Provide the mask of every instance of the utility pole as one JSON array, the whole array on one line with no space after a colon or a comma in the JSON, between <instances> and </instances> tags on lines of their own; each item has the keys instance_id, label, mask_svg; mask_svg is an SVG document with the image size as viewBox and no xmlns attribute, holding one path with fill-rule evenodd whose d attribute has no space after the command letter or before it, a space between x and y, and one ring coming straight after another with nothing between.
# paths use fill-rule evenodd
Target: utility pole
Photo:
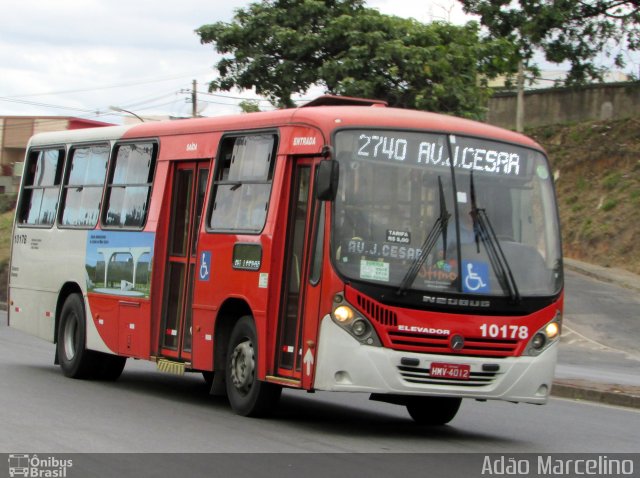
<instances>
[{"instance_id":1,"label":"utility pole","mask_svg":"<svg viewBox=\"0 0 640 478\"><path fill-rule=\"evenodd\" d=\"M192 117L196 118L197 114L197 81L194 79L192 82L192 93L191 97L192 107Z\"/></svg>"},{"instance_id":2,"label":"utility pole","mask_svg":"<svg viewBox=\"0 0 640 478\"><path fill-rule=\"evenodd\" d=\"M524 103L524 66L522 58L518 63L517 86L516 111L516 131L522 133L524 130L524 116L525 112Z\"/></svg>"}]
</instances>

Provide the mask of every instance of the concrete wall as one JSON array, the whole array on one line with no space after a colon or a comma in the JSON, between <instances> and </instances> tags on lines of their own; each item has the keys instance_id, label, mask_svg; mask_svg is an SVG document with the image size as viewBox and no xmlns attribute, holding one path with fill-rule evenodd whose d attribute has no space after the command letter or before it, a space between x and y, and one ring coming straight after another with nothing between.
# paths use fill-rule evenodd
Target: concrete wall
<instances>
[{"instance_id":1,"label":"concrete wall","mask_svg":"<svg viewBox=\"0 0 640 478\"><path fill-rule=\"evenodd\" d=\"M596 120L622 119L640 114L640 82L627 82L596 85L590 85L578 88L557 88L525 92L525 127L532 127L563 123ZM489 100L488 111L486 118L487 123L515 130L516 93L498 93Z\"/></svg>"},{"instance_id":2,"label":"concrete wall","mask_svg":"<svg viewBox=\"0 0 640 478\"><path fill-rule=\"evenodd\" d=\"M69 120L66 118L56 119L48 118L42 119L36 118L34 121L33 133L35 134L45 132L62 131L68 129L69 124Z\"/></svg>"},{"instance_id":3,"label":"concrete wall","mask_svg":"<svg viewBox=\"0 0 640 478\"><path fill-rule=\"evenodd\" d=\"M27 117L22 118L16 117L9 118L5 118L4 125L4 131L3 148L19 148L24 149L29 139L32 135L34 131L34 119Z\"/></svg>"}]
</instances>

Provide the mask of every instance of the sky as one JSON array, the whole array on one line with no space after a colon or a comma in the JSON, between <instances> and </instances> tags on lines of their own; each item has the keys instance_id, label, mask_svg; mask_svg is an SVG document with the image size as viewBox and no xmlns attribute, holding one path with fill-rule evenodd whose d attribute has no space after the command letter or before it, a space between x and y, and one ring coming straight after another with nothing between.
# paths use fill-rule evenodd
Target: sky
<instances>
[{"instance_id":1,"label":"sky","mask_svg":"<svg viewBox=\"0 0 640 478\"><path fill-rule=\"evenodd\" d=\"M0 16L0 115L23 115L72 116L120 124L128 114L113 109L126 109L142 117L157 115L186 116L191 114L190 92L193 79L197 82L200 115L210 116L240 112L238 105L242 98L257 98L252 92L223 92L216 96L208 94L208 84L216 75L213 67L219 58L211 44L202 45L194 30L202 25L222 21L231 22L235 10L250 5L250 0L60 0L19 0L6 3ZM415 0L369 0L367 5L387 14L416 18L424 22L436 19L464 22L464 15L459 4L453 0L426 2L417 9ZM260 106L267 110L270 106L265 100Z\"/></svg>"}]
</instances>

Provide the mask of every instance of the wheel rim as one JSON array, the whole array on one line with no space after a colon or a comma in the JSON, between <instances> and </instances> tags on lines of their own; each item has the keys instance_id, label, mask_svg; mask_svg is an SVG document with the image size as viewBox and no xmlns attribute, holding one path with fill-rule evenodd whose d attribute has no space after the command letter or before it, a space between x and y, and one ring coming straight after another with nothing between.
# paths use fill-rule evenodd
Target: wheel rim
<instances>
[{"instance_id":1,"label":"wheel rim","mask_svg":"<svg viewBox=\"0 0 640 478\"><path fill-rule=\"evenodd\" d=\"M230 364L231 369L230 372L232 382L234 387L243 394L247 394L253 384L255 373L255 359L253 347L250 340L246 340L236 345L233 351Z\"/></svg>"},{"instance_id":2,"label":"wheel rim","mask_svg":"<svg viewBox=\"0 0 640 478\"><path fill-rule=\"evenodd\" d=\"M75 357L76 353L76 347L78 335L77 319L75 314L71 314L66 322L63 337L63 343L65 356L67 360L71 360Z\"/></svg>"}]
</instances>

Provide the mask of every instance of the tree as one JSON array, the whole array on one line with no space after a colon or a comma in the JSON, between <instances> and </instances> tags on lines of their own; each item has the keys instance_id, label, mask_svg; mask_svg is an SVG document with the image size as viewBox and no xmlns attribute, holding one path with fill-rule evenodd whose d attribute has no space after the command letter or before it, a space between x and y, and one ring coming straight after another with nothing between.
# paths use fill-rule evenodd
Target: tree
<instances>
[{"instance_id":1,"label":"tree","mask_svg":"<svg viewBox=\"0 0 640 478\"><path fill-rule=\"evenodd\" d=\"M242 100L238 105L243 113L259 112L261 111L259 105L258 101L254 100Z\"/></svg>"},{"instance_id":2,"label":"tree","mask_svg":"<svg viewBox=\"0 0 640 478\"><path fill-rule=\"evenodd\" d=\"M529 68L533 67L532 58L537 49L543 50L547 60L553 63L570 62L571 68L566 80L566 84L582 84L591 79L601 79L604 68L596 64L596 60L601 53L613 58L616 66L622 67L626 64L622 50L640 50L640 0L459 0L467 13L480 15L482 25L486 26L491 37L508 39L516 45L518 58Z\"/></svg>"},{"instance_id":3,"label":"tree","mask_svg":"<svg viewBox=\"0 0 640 478\"><path fill-rule=\"evenodd\" d=\"M461 27L443 21L424 25L414 20L384 15L371 8L354 17L343 16L332 22L332 29L326 33L327 43L348 46L336 54L326 58L319 70L319 77L329 92L351 96L360 96L384 99L394 106L450 113L461 116L478 117L482 114L489 92L482 80L504 69L500 62L505 51L511 52L507 43L484 42L479 39L479 26L475 21Z\"/></svg>"},{"instance_id":4,"label":"tree","mask_svg":"<svg viewBox=\"0 0 640 478\"><path fill-rule=\"evenodd\" d=\"M364 0L265 0L248 5L247 9L238 9L231 23L220 22L202 26L195 31L200 37L202 43L214 43L217 51L226 56L215 65L221 77L211 83L208 89L228 91L232 88L248 89L255 88L256 93L266 96L275 105L281 107L293 107L292 94L305 91L318 81L317 71L326 57L333 52L324 44L322 37L333 19L342 15L351 15L363 9Z\"/></svg>"},{"instance_id":5,"label":"tree","mask_svg":"<svg viewBox=\"0 0 640 478\"><path fill-rule=\"evenodd\" d=\"M472 22L462 27L440 22L425 25L414 20L385 15L365 7L363 0L264 0L237 11L232 23L219 22L196 29L203 43L213 43L218 52L226 55L216 64L220 77L209 85L210 90L251 89L268 97L276 106L294 106L291 96L295 93L303 93L313 85L322 85L328 93L384 99L392 106L417 108L475 117L481 116L489 92L482 80L505 70L504 60L512 57L512 46L504 39L480 40L478 23Z\"/></svg>"}]
</instances>

